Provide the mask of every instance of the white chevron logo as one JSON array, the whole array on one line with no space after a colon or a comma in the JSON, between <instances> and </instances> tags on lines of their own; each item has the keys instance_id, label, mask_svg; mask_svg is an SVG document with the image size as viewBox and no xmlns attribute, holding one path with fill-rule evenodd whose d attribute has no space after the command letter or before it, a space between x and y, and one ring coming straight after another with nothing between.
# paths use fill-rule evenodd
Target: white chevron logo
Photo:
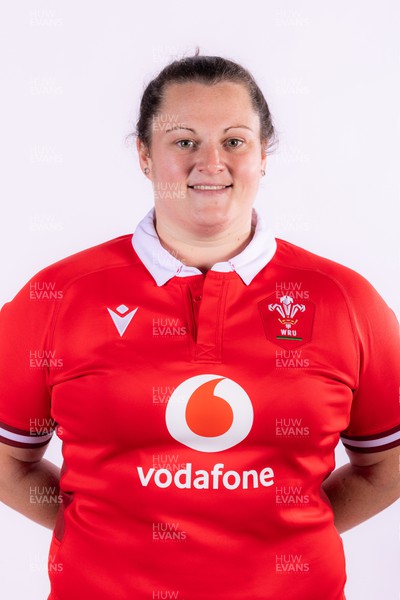
<instances>
[{"instance_id":1,"label":"white chevron logo","mask_svg":"<svg viewBox=\"0 0 400 600\"><path fill-rule=\"evenodd\" d=\"M107 309L120 336L122 337L126 330L133 317L137 311L138 307L128 313L126 312L130 309L126 305L122 304L116 308L117 312L107 307Z\"/></svg>"}]
</instances>

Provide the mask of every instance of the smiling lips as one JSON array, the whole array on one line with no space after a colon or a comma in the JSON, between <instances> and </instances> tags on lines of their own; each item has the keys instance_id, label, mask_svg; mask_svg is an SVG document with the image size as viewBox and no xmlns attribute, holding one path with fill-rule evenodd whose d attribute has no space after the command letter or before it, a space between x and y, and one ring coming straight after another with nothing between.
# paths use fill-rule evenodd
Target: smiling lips
<instances>
[{"instance_id":1,"label":"smiling lips","mask_svg":"<svg viewBox=\"0 0 400 600\"><path fill-rule=\"evenodd\" d=\"M223 185L203 184L197 184L199 185L187 186L190 188L195 190L208 191L218 191L223 190L227 188L232 187L232 184L228 185Z\"/></svg>"}]
</instances>

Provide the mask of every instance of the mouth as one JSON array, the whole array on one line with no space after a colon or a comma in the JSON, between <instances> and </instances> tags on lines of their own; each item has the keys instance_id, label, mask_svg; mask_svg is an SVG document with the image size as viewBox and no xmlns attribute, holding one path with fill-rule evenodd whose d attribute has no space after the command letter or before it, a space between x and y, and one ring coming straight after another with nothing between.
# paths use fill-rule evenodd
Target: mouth
<instances>
[{"instance_id":1,"label":"mouth","mask_svg":"<svg viewBox=\"0 0 400 600\"><path fill-rule=\"evenodd\" d=\"M234 184L226 185L204 184L199 184L197 185L188 185L189 188L197 192L219 192L224 191L234 186L232 185Z\"/></svg>"}]
</instances>

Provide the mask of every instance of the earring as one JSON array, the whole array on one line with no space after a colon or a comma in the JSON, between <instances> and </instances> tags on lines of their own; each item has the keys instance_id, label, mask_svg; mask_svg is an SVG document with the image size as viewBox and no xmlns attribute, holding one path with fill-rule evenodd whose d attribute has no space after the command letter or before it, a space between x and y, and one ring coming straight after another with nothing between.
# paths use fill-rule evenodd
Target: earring
<instances>
[{"instance_id":1,"label":"earring","mask_svg":"<svg viewBox=\"0 0 400 600\"><path fill-rule=\"evenodd\" d=\"M261 176L265 176L265 170L262 169L261 172Z\"/></svg>"},{"instance_id":2,"label":"earring","mask_svg":"<svg viewBox=\"0 0 400 600\"><path fill-rule=\"evenodd\" d=\"M150 173L150 169L147 167L145 167L144 170L144 172L146 175Z\"/></svg>"}]
</instances>

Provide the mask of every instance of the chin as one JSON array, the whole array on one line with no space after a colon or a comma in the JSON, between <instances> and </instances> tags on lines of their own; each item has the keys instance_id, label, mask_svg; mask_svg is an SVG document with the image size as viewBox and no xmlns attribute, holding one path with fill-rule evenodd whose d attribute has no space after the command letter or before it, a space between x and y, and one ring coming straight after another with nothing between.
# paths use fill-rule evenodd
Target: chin
<instances>
[{"instance_id":1,"label":"chin","mask_svg":"<svg viewBox=\"0 0 400 600\"><path fill-rule=\"evenodd\" d=\"M189 227L198 229L218 231L226 227L234 220L237 215L233 211L226 208L224 209L213 206L213 207L198 209L188 215L185 221Z\"/></svg>"}]
</instances>

